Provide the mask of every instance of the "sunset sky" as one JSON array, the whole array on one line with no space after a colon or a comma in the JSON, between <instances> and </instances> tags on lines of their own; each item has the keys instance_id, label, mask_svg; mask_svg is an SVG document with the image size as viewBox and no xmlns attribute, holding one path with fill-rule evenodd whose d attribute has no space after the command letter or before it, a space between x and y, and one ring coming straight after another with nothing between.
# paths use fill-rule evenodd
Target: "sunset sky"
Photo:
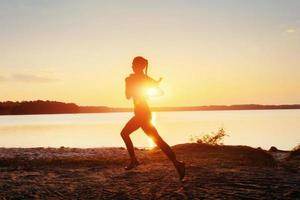
<instances>
[{"instance_id":1,"label":"sunset sky","mask_svg":"<svg viewBox=\"0 0 300 200\"><path fill-rule=\"evenodd\" d=\"M141 55L149 60L149 74L155 78L164 77L161 86L165 93L164 97L152 99L152 106L190 106L195 105L256 103L265 104L285 104L300 103L300 0L253 0L249 1L233 0L162 0L111 0L107 1L93 0L0 0L0 101L13 100L52 100L72 102L82 105L130 106L131 102L126 100L124 94L124 80L131 72L131 63L134 56Z\"/></svg>"}]
</instances>

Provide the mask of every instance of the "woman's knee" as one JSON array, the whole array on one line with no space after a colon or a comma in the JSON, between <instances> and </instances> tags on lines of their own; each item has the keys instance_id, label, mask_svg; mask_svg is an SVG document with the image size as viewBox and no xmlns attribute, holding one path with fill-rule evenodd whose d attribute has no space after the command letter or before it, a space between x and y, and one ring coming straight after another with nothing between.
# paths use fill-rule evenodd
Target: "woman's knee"
<instances>
[{"instance_id":1,"label":"woman's knee","mask_svg":"<svg viewBox=\"0 0 300 200\"><path fill-rule=\"evenodd\" d=\"M123 129L120 134L122 138L126 138L130 136L129 135L128 131L127 131Z\"/></svg>"}]
</instances>

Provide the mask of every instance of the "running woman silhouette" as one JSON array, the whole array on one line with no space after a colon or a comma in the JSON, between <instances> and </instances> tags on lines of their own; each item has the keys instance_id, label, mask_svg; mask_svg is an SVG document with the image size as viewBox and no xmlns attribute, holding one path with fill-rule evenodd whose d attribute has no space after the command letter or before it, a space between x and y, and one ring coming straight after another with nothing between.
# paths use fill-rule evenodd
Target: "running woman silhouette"
<instances>
[{"instance_id":1,"label":"running woman silhouette","mask_svg":"<svg viewBox=\"0 0 300 200\"><path fill-rule=\"evenodd\" d=\"M151 122L152 114L147 102L147 98L146 89L150 87L158 87L159 83L162 80L157 81L151 78L147 74L148 62L144 57L139 56L134 58L132 64L132 68L134 73L129 75L130 76L125 79L126 83L126 97L129 101L132 97L134 105L134 116L130 119L122 130L121 135L126 145L130 158L130 162L125 168L126 170L130 170L138 166L139 163L135 155L134 148L133 144L130 138L130 134L140 128L145 132L166 155L170 159L174 165L179 175L180 180L184 179L185 173L185 163L177 160L175 154L171 148L159 135L157 130Z\"/></svg>"}]
</instances>

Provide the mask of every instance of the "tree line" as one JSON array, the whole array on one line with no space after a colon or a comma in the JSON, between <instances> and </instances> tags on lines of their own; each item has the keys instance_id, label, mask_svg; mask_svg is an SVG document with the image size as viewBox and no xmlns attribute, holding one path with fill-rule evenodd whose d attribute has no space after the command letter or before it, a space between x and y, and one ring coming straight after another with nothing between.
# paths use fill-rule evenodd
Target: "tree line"
<instances>
[{"instance_id":1,"label":"tree line","mask_svg":"<svg viewBox=\"0 0 300 200\"><path fill-rule=\"evenodd\" d=\"M38 100L36 101L28 101L16 102L10 101L0 102L0 115L10 115L33 114L52 114L75 113L92 113L115 112L131 112L133 108L115 108L104 106L79 106L74 103L67 103L55 101L46 101ZM221 105L199 106L175 107L156 107L152 108L152 111L193 111L216 110L255 110L278 109L300 109L300 104L288 105L271 105L249 104L243 104L239 105Z\"/></svg>"},{"instance_id":2,"label":"tree line","mask_svg":"<svg viewBox=\"0 0 300 200\"><path fill-rule=\"evenodd\" d=\"M77 105L73 103L66 103L54 101L46 101L38 100L36 101L30 101L14 102L12 101L0 102L0 114L5 115L10 115L31 114L51 114L70 113L78 113L80 109L81 108Z\"/></svg>"}]
</instances>

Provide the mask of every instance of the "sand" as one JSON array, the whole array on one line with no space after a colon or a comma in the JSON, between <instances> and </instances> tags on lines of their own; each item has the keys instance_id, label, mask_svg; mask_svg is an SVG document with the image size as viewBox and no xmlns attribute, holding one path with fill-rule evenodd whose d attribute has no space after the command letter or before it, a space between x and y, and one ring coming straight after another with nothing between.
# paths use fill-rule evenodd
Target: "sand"
<instances>
[{"instance_id":1,"label":"sand","mask_svg":"<svg viewBox=\"0 0 300 200\"><path fill-rule=\"evenodd\" d=\"M270 152L243 146L214 146L195 144L183 144L172 147L176 153L179 159L186 162L187 170L187 176L181 183L172 165L160 150L136 150L139 159L142 164L132 171L126 171L122 168L128 163L128 156L125 148L103 148L87 149L65 148L31 148L27 149L17 148L0 148L0 199L300 199L300 156L289 157L290 152Z\"/></svg>"}]
</instances>

